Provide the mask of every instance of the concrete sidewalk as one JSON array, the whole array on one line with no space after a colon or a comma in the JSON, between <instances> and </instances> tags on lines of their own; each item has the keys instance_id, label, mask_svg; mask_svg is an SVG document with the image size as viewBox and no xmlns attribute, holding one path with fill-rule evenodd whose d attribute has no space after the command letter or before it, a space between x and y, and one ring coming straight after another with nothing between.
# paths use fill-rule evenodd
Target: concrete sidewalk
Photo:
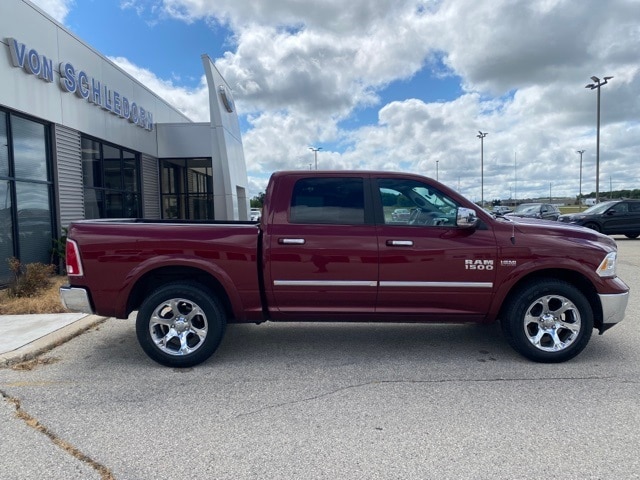
<instances>
[{"instance_id":1,"label":"concrete sidewalk","mask_svg":"<svg viewBox=\"0 0 640 480\"><path fill-rule=\"evenodd\" d=\"M67 313L63 314L6 315L0 316L0 328L2 335L0 342L0 367L17 363L28 360L78 335L88 329L104 321L106 317L76 313Z\"/></svg>"}]
</instances>

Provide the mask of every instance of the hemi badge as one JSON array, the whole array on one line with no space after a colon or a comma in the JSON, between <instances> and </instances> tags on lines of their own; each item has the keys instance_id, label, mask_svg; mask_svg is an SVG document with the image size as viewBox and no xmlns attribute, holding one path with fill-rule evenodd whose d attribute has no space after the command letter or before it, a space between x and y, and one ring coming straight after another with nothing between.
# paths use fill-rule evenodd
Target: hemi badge
<instances>
[{"instance_id":1,"label":"hemi badge","mask_svg":"<svg viewBox=\"0 0 640 480\"><path fill-rule=\"evenodd\" d=\"M513 260L501 260L500 265L503 266L514 267L517 265L517 261Z\"/></svg>"}]
</instances>

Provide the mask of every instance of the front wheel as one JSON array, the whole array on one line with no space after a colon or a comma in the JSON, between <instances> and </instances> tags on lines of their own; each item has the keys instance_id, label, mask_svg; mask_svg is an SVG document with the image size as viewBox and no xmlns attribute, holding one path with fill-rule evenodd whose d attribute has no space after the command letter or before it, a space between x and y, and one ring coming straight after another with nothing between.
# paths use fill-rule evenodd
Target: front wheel
<instances>
[{"instance_id":1,"label":"front wheel","mask_svg":"<svg viewBox=\"0 0 640 480\"><path fill-rule=\"evenodd\" d=\"M574 286L563 281L550 279L540 279L527 284L515 292L504 312L501 322L502 329L509 343L517 352L533 361L548 363L556 363L568 360L579 354L587 345L591 336L594 322L592 308L585 296Z\"/></svg>"},{"instance_id":2,"label":"front wheel","mask_svg":"<svg viewBox=\"0 0 640 480\"><path fill-rule=\"evenodd\" d=\"M217 348L224 334L226 323L224 312L217 301L198 284L190 282L181 282L166 285L155 290L143 303L138 312L136 323L136 332L139 343L148 356L162 365L181 368L194 366L201 363L210 357Z\"/></svg>"},{"instance_id":3,"label":"front wheel","mask_svg":"<svg viewBox=\"0 0 640 480\"><path fill-rule=\"evenodd\" d=\"M585 227L593 230L597 232L601 232L601 226L596 223L592 223L592 222L584 225Z\"/></svg>"},{"instance_id":4,"label":"front wheel","mask_svg":"<svg viewBox=\"0 0 640 480\"><path fill-rule=\"evenodd\" d=\"M640 237L640 234L635 233L633 234L625 234L626 237L630 239L634 239L638 238L639 235Z\"/></svg>"}]
</instances>

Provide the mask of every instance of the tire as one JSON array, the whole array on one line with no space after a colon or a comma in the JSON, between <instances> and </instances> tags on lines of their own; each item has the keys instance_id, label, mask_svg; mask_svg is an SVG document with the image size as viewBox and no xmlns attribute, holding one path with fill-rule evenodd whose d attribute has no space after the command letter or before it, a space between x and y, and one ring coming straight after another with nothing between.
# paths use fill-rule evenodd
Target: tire
<instances>
[{"instance_id":1,"label":"tire","mask_svg":"<svg viewBox=\"0 0 640 480\"><path fill-rule=\"evenodd\" d=\"M206 292L200 284L192 282L178 282L166 285L155 290L143 303L138 312L136 323L136 333L139 344L149 357L160 364L170 367L183 368L195 366L205 361L214 353L223 337L226 326L224 311L216 299Z\"/></svg>"},{"instance_id":2,"label":"tire","mask_svg":"<svg viewBox=\"0 0 640 480\"><path fill-rule=\"evenodd\" d=\"M591 222L584 225L585 227L593 230L597 232L601 232L601 226L596 223Z\"/></svg>"},{"instance_id":3,"label":"tire","mask_svg":"<svg viewBox=\"0 0 640 480\"><path fill-rule=\"evenodd\" d=\"M634 234L625 234L626 237L630 239L634 239L638 238L639 235L640 237L640 234L636 234L638 233Z\"/></svg>"},{"instance_id":4,"label":"tire","mask_svg":"<svg viewBox=\"0 0 640 480\"><path fill-rule=\"evenodd\" d=\"M502 330L509 343L518 353L531 360L544 363L557 363L566 361L578 355L587 345L591 337L594 323L593 312L590 304L582 292L567 282L551 279L540 279L530 282L514 292L504 311L501 321Z\"/></svg>"}]
</instances>

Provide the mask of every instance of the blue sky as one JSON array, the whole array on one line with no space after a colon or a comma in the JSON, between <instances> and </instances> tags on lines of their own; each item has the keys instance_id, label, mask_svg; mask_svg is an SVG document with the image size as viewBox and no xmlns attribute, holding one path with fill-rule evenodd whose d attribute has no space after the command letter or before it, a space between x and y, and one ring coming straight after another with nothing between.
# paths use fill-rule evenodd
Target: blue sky
<instances>
[{"instance_id":1,"label":"blue sky","mask_svg":"<svg viewBox=\"0 0 640 480\"><path fill-rule=\"evenodd\" d=\"M309 146L323 147L317 156L320 169L402 169L435 177L438 164L438 178L473 200L499 198L574 195L595 191L595 146L596 94L584 88L592 75L615 77L602 91L602 119L600 191L640 188L640 61L640 2L636 0L585 1L551 0L444 0L422 1L392 0L260 0L39 0L34 2L85 41L197 121L208 120L207 95L200 55L208 53L233 89L239 113L252 196L263 190L270 173L276 170L307 168L314 158ZM489 133L484 142L484 169L481 173L478 129ZM579 156L575 151L584 149L583 182L579 186Z\"/></svg>"},{"instance_id":2,"label":"blue sky","mask_svg":"<svg viewBox=\"0 0 640 480\"><path fill-rule=\"evenodd\" d=\"M211 29L203 20L188 24L183 21L170 18L157 19L150 13L144 12L139 15L134 8L121 7L117 1L80 1L72 4L64 24L84 41L106 56L117 57L125 57L137 65L149 69L162 79L172 79L176 82L191 88L196 88L203 73L199 55L206 53L215 58L224 55L226 39L231 33L225 28Z\"/></svg>"}]
</instances>

